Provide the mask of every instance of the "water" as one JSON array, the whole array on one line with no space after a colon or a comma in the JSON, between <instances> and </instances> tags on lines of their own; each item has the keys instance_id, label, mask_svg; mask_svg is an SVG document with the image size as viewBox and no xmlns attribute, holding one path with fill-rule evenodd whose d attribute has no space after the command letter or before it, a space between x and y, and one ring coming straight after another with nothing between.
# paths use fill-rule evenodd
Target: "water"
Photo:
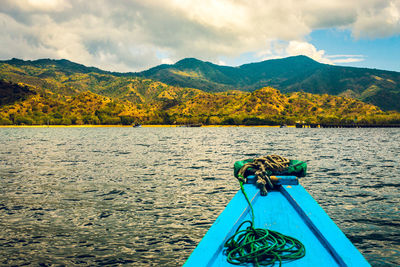
<instances>
[{"instance_id":1,"label":"water","mask_svg":"<svg viewBox=\"0 0 400 267\"><path fill-rule=\"evenodd\" d=\"M320 204L373 266L391 266L400 264L400 224L399 199L400 172L399 155L400 131L396 129L337 129L247 128L232 127L228 128L0 128L0 266L32 264L61 266L84 265L178 266L183 264L191 252L238 189L238 184L232 174L233 161L272 153L308 162L309 175L302 179L302 184Z\"/></svg>"}]
</instances>

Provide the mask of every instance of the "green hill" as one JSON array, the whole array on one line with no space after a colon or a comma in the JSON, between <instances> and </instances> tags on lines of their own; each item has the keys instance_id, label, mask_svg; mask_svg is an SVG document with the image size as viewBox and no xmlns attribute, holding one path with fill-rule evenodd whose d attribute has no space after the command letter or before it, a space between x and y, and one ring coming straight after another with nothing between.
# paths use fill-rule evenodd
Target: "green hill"
<instances>
[{"instance_id":1,"label":"green hill","mask_svg":"<svg viewBox=\"0 0 400 267\"><path fill-rule=\"evenodd\" d=\"M379 123L376 119L381 116L386 116L388 122L393 122L400 118L398 113L385 113L375 106L367 104L351 98L326 95L318 95L301 92L296 92L288 94L282 94L277 90L271 87L266 87L252 92L231 91L216 93L210 93L204 92L189 100L168 110L169 119L173 121L188 121L192 123L217 124L271 125L293 124L297 121L304 121L308 123L341 123L346 124L358 122L361 123L372 123L371 119L374 119L373 123Z\"/></svg>"},{"instance_id":2,"label":"green hill","mask_svg":"<svg viewBox=\"0 0 400 267\"><path fill-rule=\"evenodd\" d=\"M190 124L194 123L211 124L277 125L286 124L293 124L297 121L304 121L308 123L333 123L350 124L354 123L395 124L400 123L400 114L395 112L387 113L376 107L351 98L297 92L288 94L282 94L277 90L270 87L266 87L253 92L231 91L215 93L208 93L200 90L166 86L154 81L147 80L149 91L153 97L145 97L139 101L133 102L123 99L113 98L87 91L72 95L64 95L46 90L33 87L22 83L16 84L0 80L0 113L0 124L15 124L19 125L46 124L68 125L73 124L123 124L128 125L133 123L152 124Z\"/></svg>"},{"instance_id":3,"label":"green hill","mask_svg":"<svg viewBox=\"0 0 400 267\"><path fill-rule=\"evenodd\" d=\"M220 66L194 59L185 59L173 65L162 65L149 70L145 74L121 73L113 73L63 60L51 60L47 59L32 61L12 60L0 62L0 124L129 124L133 123L158 124L181 124L192 123L215 124L291 124L299 120L311 123L400 123L398 112L383 112L380 108L348 97L359 97L388 106L398 104L388 88L392 84L392 90L396 92L397 80L385 72L373 76L375 83L364 90L348 89L337 96L328 95L331 91L327 90L320 94L312 94L304 92L290 92L289 88L285 94L271 87L264 87L263 84L289 84L294 87L293 82L314 84L312 72L318 67L335 68L339 71L345 71L342 67L336 67L317 63L306 57L297 57L284 60L268 61L246 65L236 68ZM219 86L220 92L208 92L194 88L168 84L160 81L164 76L171 78L178 77L188 85L192 82L198 85ZM357 81L368 85L369 78L360 75ZM241 90L228 90L234 83ZM263 87L255 91L249 84ZM359 71L363 69L350 68L350 72ZM330 83L321 80L315 85ZM308 81L300 78L308 75ZM288 68L287 61L293 61ZM146 76L154 76L153 80ZM261 76L266 78L260 81ZM174 74L169 76L165 73Z\"/></svg>"},{"instance_id":4,"label":"green hill","mask_svg":"<svg viewBox=\"0 0 400 267\"><path fill-rule=\"evenodd\" d=\"M66 95L74 95L87 90L98 94L135 101L141 98L130 88L136 88L143 91L147 87L146 80L160 81L165 86L174 86L186 88L194 88L209 92L222 92L232 90L253 91L266 86L271 86L285 93L301 91L317 94L326 94L352 97L377 106L384 110L393 110L400 111L400 73L396 72L372 69L336 66L319 63L305 56L297 56L280 59L268 60L262 62L247 64L237 67L221 66L192 58L183 59L172 65L161 65L139 73L123 73L109 72L64 60L43 59L32 61L26 61L15 59L0 62L0 78L16 83L21 82L32 85Z\"/></svg>"},{"instance_id":5,"label":"green hill","mask_svg":"<svg viewBox=\"0 0 400 267\"><path fill-rule=\"evenodd\" d=\"M196 88L210 92L218 92L232 90L237 86L237 80L239 75L241 75L240 70L235 68L216 65L209 62L205 62L192 58L188 58L180 61L173 65L161 65L140 73L138 73L139 76L161 81L165 83L177 86Z\"/></svg>"},{"instance_id":6,"label":"green hill","mask_svg":"<svg viewBox=\"0 0 400 267\"><path fill-rule=\"evenodd\" d=\"M65 60L47 60L26 61L11 59L13 60L0 62L0 79L17 84L27 85L39 91L49 91L53 93L70 96L74 96L87 91L121 100L125 100L137 104L148 103L156 99L161 92L175 89L182 92L182 87L177 88L160 82L140 77L127 73L113 73L100 70L96 68L88 67ZM194 89L186 89L184 93L177 94L184 98L197 91Z\"/></svg>"},{"instance_id":7,"label":"green hill","mask_svg":"<svg viewBox=\"0 0 400 267\"><path fill-rule=\"evenodd\" d=\"M231 90L253 91L266 86L272 86L284 93L302 91L317 94L326 94L351 96L363 101L376 105L385 110L395 110L400 111L400 73L396 72L372 69L336 66L319 63L305 56L297 56L280 59L268 60L262 62L247 64L237 67L221 66L191 58L182 60L172 65L161 65L143 72L139 73L140 76L158 80L170 85L196 88L210 92L217 92Z\"/></svg>"}]
</instances>

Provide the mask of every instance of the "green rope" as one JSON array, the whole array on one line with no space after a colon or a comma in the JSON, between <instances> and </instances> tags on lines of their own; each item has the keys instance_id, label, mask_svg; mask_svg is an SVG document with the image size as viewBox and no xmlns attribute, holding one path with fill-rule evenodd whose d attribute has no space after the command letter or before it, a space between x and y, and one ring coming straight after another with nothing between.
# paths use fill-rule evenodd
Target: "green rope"
<instances>
[{"instance_id":1,"label":"green rope","mask_svg":"<svg viewBox=\"0 0 400 267\"><path fill-rule=\"evenodd\" d=\"M282 234L278 232L266 229L254 228L254 211L250 201L243 187L243 182L239 179L241 190L247 201L251 210L252 215L251 220L244 221L238 228L233 236L228 239L225 244L225 252L227 256L227 261L232 264L239 265L248 263L252 263L256 266L265 265L265 266L272 265L278 260L281 267L282 261L290 261L299 259L305 256L305 247L299 240ZM241 229L245 224L249 224L246 229L242 230Z\"/></svg>"}]
</instances>

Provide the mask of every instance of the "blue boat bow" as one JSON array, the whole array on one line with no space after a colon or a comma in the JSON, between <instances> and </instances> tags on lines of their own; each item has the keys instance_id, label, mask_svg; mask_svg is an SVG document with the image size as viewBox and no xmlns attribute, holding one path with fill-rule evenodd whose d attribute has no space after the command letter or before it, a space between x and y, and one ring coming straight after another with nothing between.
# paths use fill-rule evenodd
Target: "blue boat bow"
<instances>
[{"instance_id":1,"label":"blue boat bow","mask_svg":"<svg viewBox=\"0 0 400 267\"><path fill-rule=\"evenodd\" d=\"M305 257L293 261L283 262L282 266L371 266L368 262L305 189L300 185L283 185L269 192L267 196L260 196L259 189L253 184L245 184L244 188L253 206L255 214L255 227L277 231L285 235L291 236L301 241L306 249ZM251 220L251 214L250 209L241 191L239 191L230 202L211 227L185 263L184 267L199 266L235 266L227 262L227 257L223 254L225 242L235 233L238 226L245 220ZM253 266L250 264L241 266ZM279 262L274 265L278 266Z\"/></svg>"}]
</instances>

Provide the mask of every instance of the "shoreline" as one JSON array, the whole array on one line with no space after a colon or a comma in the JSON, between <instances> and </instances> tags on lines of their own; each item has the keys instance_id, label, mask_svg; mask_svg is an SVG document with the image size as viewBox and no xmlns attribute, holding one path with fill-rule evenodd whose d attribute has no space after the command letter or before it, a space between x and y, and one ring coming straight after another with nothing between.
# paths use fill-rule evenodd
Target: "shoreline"
<instances>
[{"instance_id":1,"label":"shoreline","mask_svg":"<svg viewBox=\"0 0 400 267\"><path fill-rule=\"evenodd\" d=\"M0 125L0 128L113 128L111 127L120 128L136 128L131 125ZM186 128L197 128L220 127L263 127L280 128L280 126L279 125L275 126L263 125L204 125L200 127L193 127L178 125L142 125L139 127L146 128L181 128L179 127ZM293 128L296 126L288 125L287 128Z\"/></svg>"},{"instance_id":2,"label":"shoreline","mask_svg":"<svg viewBox=\"0 0 400 267\"><path fill-rule=\"evenodd\" d=\"M279 125L206 125L198 126L176 125L155 125L141 125L140 127L136 127L131 125L0 125L0 128L112 128L110 127L119 128L182 128L202 128L235 127L242 127L265 128L321 128L400 128L400 124L366 124L354 125L356 124L348 125L333 124L309 125L286 125L282 127Z\"/></svg>"}]
</instances>

